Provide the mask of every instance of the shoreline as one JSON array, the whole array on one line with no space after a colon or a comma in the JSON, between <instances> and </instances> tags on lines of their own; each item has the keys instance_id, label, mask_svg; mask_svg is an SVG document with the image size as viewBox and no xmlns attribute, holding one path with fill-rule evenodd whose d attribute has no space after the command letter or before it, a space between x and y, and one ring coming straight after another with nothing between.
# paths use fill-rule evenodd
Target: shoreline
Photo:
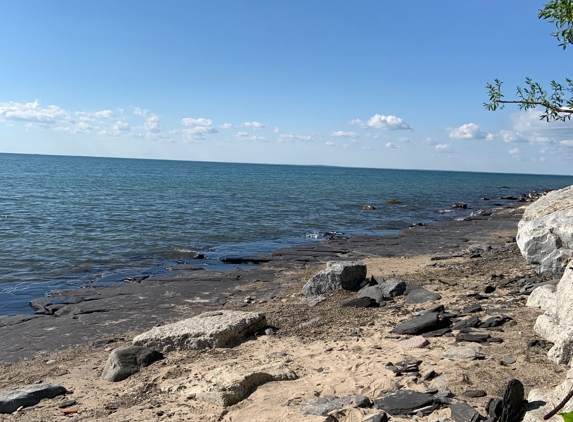
<instances>
[{"instance_id":1,"label":"shoreline","mask_svg":"<svg viewBox=\"0 0 573 422\"><path fill-rule=\"evenodd\" d=\"M219 282L226 287L226 302L187 303L184 309L164 309L160 303L139 312L144 328L125 320L106 325L113 313L95 311L59 317L43 315L13 326L14 339L30 338L28 330L41 321L80 321L87 331L95 326L102 329L97 335L92 333L74 346L58 351L42 352L36 357L2 364L5 379L0 384L2 390L39 380L63 385L74 392L66 397L77 400L78 420L108 420L245 421L262 420L324 422L324 417L301 415L301 407L306 400L330 395L359 394L374 398L400 387L420 391L446 385L456 399L469 403L483 414L487 399L502 396L505 384L512 378L520 378L528 392L532 387L557 385L566 365L556 365L547 360L543 348L526 346L537 337L532 329L538 310L523 307L526 299L511 283L504 287L497 281L536 276L512 241L521 212L517 211L471 221L449 222L443 225L406 230L394 237L367 237L325 242L318 250L300 249L279 250L249 278L248 271L234 272L234 277L220 278ZM163 362L152 365L122 382L109 383L101 379L101 371L112 348L129 345L132 337L159 322L163 324L189 317L211 309L242 310L265 313L270 326L277 327L276 335L252 337L229 348L169 353ZM339 259L362 259L368 265L368 275L382 280L398 275L410 286L424 287L441 295L442 300L423 304L407 304L401 297L381 308L343 308L340 304L356 294L341 290L327 295L327 300L313 307L298 304L301 298L300 289L305 280L316 273L335 251L346 251ZM484 309L478 315L484 319L493 312L503 312L511 321L495 334L504 343L480 345L483 360L453 361L443 358L442 353L456 343L451 336L429 338L430 345L423 349L406 349L396 344L406 337L390 332L395 325L420 311L442 304L451 312L457 313L476 302ZM245 400L227 409L197 401L193 395L204 374L221 365L255 365L283 363L298 374L298 380L268 383L260 387ZM420 373L435 370L439 377L422 383L407 375L398 377L387 369L387 363L405 359L421 359ZM7 417L9 421L57 419L63 417L56 398ZM48 333L62 345L70 335L84 335L72 327L40 324L38 332ZM368 417L370 409L345 409L338 416L339 421L360 421ZM488 243L494 248L490 253L474 257L464 252L473 243ZM195 277L179 279L160 284L161 290L177 293L176 283L189 284ZM416 420L429 421L448 416L448 409L441 409ZM465 390L485 389L486 397L464 397ZM137 285L139 297L152 294L143 281ZM482 295L486 285L498 287L492 294ZM499 363L508 356L517 361L512 364ZM150 319L145 310L156 314L157 320ZM181 297L174 295L170 300L178 302ZM393 421L412 420L396 417ZM192 276L208 272L194 271ZM20 349L20 359L27 354ZM218 299L202 295L213 302ZM0 325L0 333L8 329Z\"/></svg>"}]
</instances>

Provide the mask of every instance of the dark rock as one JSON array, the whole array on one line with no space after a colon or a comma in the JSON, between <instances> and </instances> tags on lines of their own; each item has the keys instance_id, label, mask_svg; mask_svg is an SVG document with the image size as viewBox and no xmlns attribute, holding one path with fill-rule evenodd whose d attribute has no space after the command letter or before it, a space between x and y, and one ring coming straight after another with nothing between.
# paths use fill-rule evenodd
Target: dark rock
<instances>
[{"instance_id":1,"label":"dark rock","mask_svg":"<svg viewBox=\"0 0 573 422\"><path fill-rule=\"evenodd\" d=\"M411 291L406 297L405 300L406 303L424 303L424 302L440 300L441 299L441 295L437 293L431 292L424 288L420 287Z\"/></svg>"},{"instance_id":2,"label":"dark rock","mask_svg":"<svg viewBox=\"0 0 573 422\"><path fill-rule=\"evenodd\" d=\"M483 419L477 410L472 407L466 403L460 402L449 406L451 413L450 418L456 422L475 422L480 421Z\"/></svg>"},{"instance_id":3,"label":"dark rock","mask_svg":"<svg viewBox=\"0 0 573 422\"><path fill-rule=\"evenodd\" d=\"M414 414L417 409L434 404L434 400L432 395L409 390L400 390L382 397L374 400L374 408L381 409L393 416Z\"/></svg>"},{"instance_id":4,"label":"dark rock","mask_svg":"<svg viewBox=\"0 0 573 422\"><path fill-rule=\"evenodd\" d=\"M545 340L535 339L536 340L532 340L527 344L527 348L536 347L546 348L547 344Z\"/></svg>"},{"instance_id":5,"label":"dark rock","mask_svg":"<svg viewBox=\"0 0 573 422\"><path fill-rule=\"evenodd\" d=\"M443 313L445 313L445 309L444 305L438 305L433 308L429 309L428 312Z\"/></svg>"},{"instance_id":6,"label":"dark rock","mask_svg":"<svg viewBox=\"0 0 573 422\"><path fill-rule=\"evenodd\" d=\"M354 398L354 406L358 408L368 408L372 407L372 402L367 396L361 395L355 395Z\"/></svg>"},{"instance_id":7,"label":"dark rock","mask_svg":"<svg viewBox=\"0 0 573 422\"><path fill-rule=\"evenodd\" d=\"M495 292L496 289L495 286L494 286L489 285L484 288L484 293L486 294L490 294L494 292Z\"/></svg>"},{"instance_id":8,"label":"dark rock","mask_svg":"<svg viewBox=\"0 0 573 422\"><path fill-rule=\"evenodd\" d=\"M377 284L375 285L368 285L359 290L357 294L358 298L368 298L373 300L378 304L384 301L384 294L382 286Z\"/></svg>"},{"instance_id":9,"label":"dark rock","mask_svg":"<svg viewBox=\"0 0 573 422\"><path fill-rule=\"evenodd\" d=\"M422 381L428 381L433 379L439 375L438 373L433 370L430 370L429 372L425 374L422 378ZM427 393L429 393L428 391Z\"/></svg>"},{"instance_id":10,"label":"dark rock","mask_svg":"<svg viewBox=\"0 0 573 422\"><path fill-rule=\"evenodd\" d=\"M503 343L503 339L495 337L491 337L487 339L488 344L489 343Z\"/></svg>"},{"instance_id":11,"label":"dark rock","mask_svg":"<svg viewBox=\"0 0 573 422\"><path fill-rule=\"evenodd\" d=\"M480 320L479 319L476 315L472 315L471 317L456 322L451 326L452 330L459 330L465 328L476 327L480 324Z\"/></svg>"},{"instance_id":12,"label":"dark rock","mask_svg":"<svg viewBox=\"0 0 573 422\"><path fill-rule=\"evenodd\" d=\"M385 298L392 298L403 295L405 293L407 286L404 281L397 278L392 278L387 281L379 284L382 286L383 292Z\"/></svg>"},{"instance_id":13,"label":"dark rock","mask_svg":"<svg viewBox=\"0 0 573 422\"><path fill-rule=\"evenodd\" d=\"M357 298L351 299L342 303L341 306L345 307L364 308L373 307L377 307L378 303L373 299L369 297L359 297Z\"/></svg>"},{"instance_id":14,"label":"dark rock","mask_svg":"<svg viewBox=\"0 0 573 422\"><path fill-rule=\"evenodd\" d=\"M454 204L453 203L452 208L467 209L467 204L462 202L458 202Z\"/></svg>"},{"instance_id":15,"label":"dark rock","mask_svg":"<svg viewBox=\"0 0 573 422\"><path fill-rule=\"evenodd\" d=\"M130 346L122 348L114 349L108 358L101 377L108 381L115 382L123 380L136 373L142 368L148 366L154 362L163 358L163 356L160 352L140 346Z\"/></svg>"},{"instance_id":16,"label":"dark rock","mask_svg":"<svg viewBox=\"0 0 573 422\"><path fill-rule=\"evenodd\" d=\"M485 408L487 412L489 417L493 417L498 418L501 416L503 407L502 406L503 401L500 399L495 399L491 398L487 403Z\"/></svg>"},{"instance_id":17,"label":"dark rock","mask_svg":"<svg viewBox=\"0 0 573 422\"><path fill-rule=\"evenodd\" d=\"M490 335L486 333L468 333L460 332L456 337L456 341L459 342L486 342L490 337Z\"/></svg>"},{"instance_id":18,"label":"dark rock","mask_svg":"<svg viewBox=\"0 0 573 422\"><path fill-rule=\"evenodd\" d=\"M464 309L463 309L462 313L464 314L468 314L473 313L480 312L482 311L482 307L480 304L477 304L473 305Z\"/></svg>"},{"instance_id":19,"label":"dark rock","mask_svg":"<svg viewBox=\"0 0 573 422\"><path fill-rule=\"evenodd\" d=\"M486 396L488 394L483 390L468 390L464 392L464 396L471 398L475 398L482 397Z\"/></svg>"},{"instance_id":20,"label":"dark rock","mask_svg":"<svg viewBox=\"0 0 573 422\"><path fill-rule=\"evenodd\" d=\"M386 413L384 412L380 412L365 419L361 422L386 422L388 421L388 417Z\"/></svg>"},{"instance_id":21,"label":"dark rock","mask_svg":"<svg viewBox=\"0 0 573 422\"><path fill-rule=\"evenodd\" d=\"M509 382L504 393L502 408L502 413L499 422L520 422L527 408L524 398L524 386L518 379L511 379Z\"/></svg>"},{"instance_id":22,"label":"dark rock","mask_svg":"<svg viewBox=\"0 0 573 422\"><path fill-rule=\"evenodd\" d=\"M477 245L472 245L468 247L468 252L471 254L483 254L492 250L492 249L491 245L487 244L475 244ZM471 217L475 216L473 212ZM491 216L491 213L487 214Z\"/></svg>"},{"instance_id":23,"label":"dark rock","mask_svg":"<svg viewBox=\"0 0 573 422\"><path fill-rule=\"evenodd\" d=\"M61 386L46 384L34 384L0 393L0 414L12 413L21 407L28 407L36 405L43 399L48 398L50 399L67 392L65 388Z\"/></svg>"},{"instance_id":24,"label":"dark rock","mask_svg":"<svg viewBox=\"0 0 573 422\"><path fill-rule=\"evenodd\" d=\"M429 312L419 316L415 317L400 324L392 330L392 333L417 335L448 327L451 321L447 318L442 318L441 314Z\"/></svg>"},{"instance_id":25,"label":"dark rock","mask_svg":"<svg viewBox=\"0 0 573 422\"><path fill-rule=\"evenodd\" d=\"M489 318L484 321L480 324L479 323L479 328L485 328L496 327L500 326L504 324L511 319L512 318L510 318L506 316L501 316L497 315Z\"/></svg>"},{"instance_id":26,"label":"dark rock","mask_svg":"<svg viewBox=\"0 0 573 422\"><path fill-rule=\"evenodd\" d=\"M342 289L354 291L358 291L363 281L365 280L367 272L366 265L358 261L329 261L325 269L319 272L310 279L307 282L303 287L302 291L305 296L316 296L330 291Z\"/></svg>"},{"instance_id":27,"label":"dark rock","mask_svg":"<svg viewBox=\"0 0 573 422\"><path fill-rule=\"evenodd\" d=\"M424 333L423 332L423 337L427 338L436 337L440 337L445 335L449 333L451 333L452 329L450 328L442 328L444 329L440 329L431 331Z\"/></svg>"}]
</instances>

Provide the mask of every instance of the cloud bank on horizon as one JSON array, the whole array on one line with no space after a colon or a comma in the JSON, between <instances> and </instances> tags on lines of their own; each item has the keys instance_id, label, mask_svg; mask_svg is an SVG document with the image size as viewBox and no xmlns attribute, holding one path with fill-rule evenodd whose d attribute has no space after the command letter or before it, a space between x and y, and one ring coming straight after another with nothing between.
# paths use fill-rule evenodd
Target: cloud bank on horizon
<instances>
[{"instance_id":1,"label":"cloud bank on horizon","mask_svg":"<svg viewBox=\"0 0 573 422\"><path fill-rule=\"evenodd\" d=\"M57 0L52 8L39 2L33 10L16 3L5 6L8 12L0 16L0 34L6 36L22 26L30 29L9 48L0 49L0 60L9 64L0 83L0 152L10 152L294 164L573 174L573 122L540 122L540 111L510 109L494 113L484 111L485 83L498 76L517 86L529 71L542 81L569 75L556 69L568 53L556 48L547 28L537 21L538 0L511 0L495 6L467 2L449 10L447 6L419 4L416 8L400 3L367 1L359 5L334 0L328 13L320 7L297 0L287 4L228 5L222 9L211 3L196 10L183 1L161 6L159 2L143 0L146 7L132 9L130 0L111 17L94 3L72 4L64 0ZM539 64L523 55L536 41ZM500 29L496 34L483 33L484 23ZM193 10L197 23L191 27L185 18ZM394 17L410 15L410 23Z\"/></svg>"}]
</instances>

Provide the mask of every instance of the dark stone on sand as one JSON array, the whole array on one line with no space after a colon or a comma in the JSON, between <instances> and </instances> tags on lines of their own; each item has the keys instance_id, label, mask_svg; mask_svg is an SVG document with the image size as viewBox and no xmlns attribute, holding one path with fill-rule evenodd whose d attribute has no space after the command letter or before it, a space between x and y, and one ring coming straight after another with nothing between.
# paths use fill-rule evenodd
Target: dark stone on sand
<instances>
[{"instance_id":1,"label":"dark stone on sand","mask_svg":"<svg viewBox=\"0 0 573 422\"><path fill-rule=\"evenodd\" d=\"M33 384L0 393L0 414L12 413L21 407L28 407L36 405L43 399L49 398L50 399L66 393L68 391L62 386L53 385L47 384Z\"/></svg>"},{"instance_id":2,"label":"dark stone on sand","mask_svg":"<svg viewBox=\"0 0 573 422\"><path fill-rule=\"evenodd\" d=\"M440 300L442 295L427 290L427 289L421 287L411 291L406 297L405 300L406 303L424 303L424 302Z\"/></svg>"},{"instance_id":3,"label":"dark stone on sand","mask_svg":"<svg viewBox=\"0 0 573 422\"><path fill-rule=\"evenodd\" d=\"M480 304L476 304L463 309L462 312L464 314L468 314L472 313L481 312L482 311L482 307Z\"/></svg>"},{"instance_id":4,"label":"dark stone on sand","mask_svg":"<svg viewBox=\"0 0 573 422\"><path fill-rule=\"evenodd\" d=\"M482 416L479 413L476 409L464 402L456 403L449 406L451 413L451 419L457 422L477 422L483 420Z\"/></svg>"},{"instance_id":5,"label":"dark stone on sand","mask_svg":"<svg viewBox=\"0 0 573 422\"><path fill-rule=\"evenodd\" d=\"M447 318L442 318L442 314L430 312L425 313L425 314L415 317L400 324L392 330L392 333L417 335L448 327L451 321Z\"/></svg>"},{"instance_id":6,"label":"dark stone on sand","mask_svg":"<svg viewBox=\"0 0 573 422\"><path fill-rule=\"evenodd\" d=\"M123 380L136 373L142 368L150 365L154 362L163 358L163 356L160 352L140 346L130 346L122 348L115 349L111 352L103 371L102 376L106 381L117 382Z\"/></svg>"},{"instance_id":7,"label":"dark stone on sand","mask_svg":"<svg viewBox=\"0 0 573 422\"><path fill-rule=\"evenodd\" d=\"M494 286L489 285L484 288L484 293L486 294L490 294L494 292L495 292L496 289L495 286Z\"/></svg>"},{"instance_id":8,"label":"dark stone on sand","mask_svg":"<svg viewBox=\"0 0 573 422\"><path fill-rule=\"evenodd\" d=\"M449 328L446 328L430 331L422 334L424 338L439 337L443 336L446 334L451 333L452 329L448 327Z\"/></svg>"},{"instance_id":9,"label":"dark stone on sand","mask_svg":"<svg viewBox=\"0 0 573 422\"><path fill-rule=\"evenodd\" d=\"M365 419L361 422L386 422L388 421L388 417L386 413L384 412L380 412Z\"/></svg>"},{"instance_id":10,"label":"dark stone on sand","mask_svg":"<svg viewBox=\"0 0 573 422\"><path fill-rule=\"evenodd\" d=\"M464 396L471 398L485 397L488 394L483 390L468 390L464 392Z\"/></svg>"},{"instance_id":11,"label":"dark stone on sand","mask_svg":"<svg viewBox=\"0 0 573 422\"><path fill-rule=\"evenodd\" d=\"M422 393L410 390L400 390L395 392L374 400L374 408L381 409L393 416L414 414L417 409L434 404L434 399L431 394Z\"/></svg>"},{"instance_id":12,"label":"dark stone on sand","mask_svg":"<svg viewBox=\"0 0 573 422\"><path fill-rule=\"evenodd\" d=\"M58 407L62 409L72 406L76 404L76 400L66 400L57 405L59 406Z\"/></svg>"},{"instance_id":13,"label":"dark stone on sand","mask_svg":"<svg viewBox=\"0 0 573 422\"><path fill-rule=\"evenodd\" d=\"M510 317L497 315L489 318L484 321L480 324L479 323L479 328L483 328L498 327L503 325L511 319Z\"/></svg>"},{"instance_id":14,"label":"dark stone on sand","mask_svg":"<svg viewBox=\"0 0 573 422\"><path fill-rule=\"evenodd\" d=\"M480 322L479 318L475 315L473 315L468 318L458 321L451 326L452 330L459 330L465 328L477 327L480 323Z\"/></svg>"},{"instance_id":15,"label":"dark stone on sand","mask_svg":"<svg viewBox=\"0 0 573 422\"><path fill-rule=\"evenodd\" d=\"M369 297L359 297L357 298L351 299L342 303L341 306L345 307L364 308L373 307L377 307L378 303L373 299Z\"/></svg>"},{"instance_id":16,"label":"dark stone on sand","mask_svg":"<svg viewBox=\"0 0 573 422\"><path fill-rule=\"evenodd\" d=\"M502 405L502 413L499 422L520 422L527 408L527 403L524 399L524 386L518 379L511 379L505 389Z\"/></svg>"},{"instance_id":17,"label":"dark stone on sand","mask_svg":"<svg viewBox=\"0 0 573 422\"><path fill-rule=\"evenodd\" d=\"M498 418L501 416L503 408L502 403L504 402L500 399L496 399L492 398L487 403L485 408L487 412L489 417Z\"/></svg>"},{"instance_id":18,"label":"dark stone on sand","mask_svg":"<svg viewBox=\"0 0 573 422\"><path fill-rule=\"evenodd\" d=\"M371 407L371 401L367 397L360 395L348 395L341 397L330 395L306 400L302 404L301 415L310 415L325 416L332 411L340 409L346 406L352 405L355 407Z\"/></svg>"},{"instance_id":19,"label":"dark stone on sand","mask_svg":"<svg viewBox=\"0 0 573 422\"><path fill-rule=\"evenodd\" d=\"M468 333L460 332L456 337L456 341L459 342L486 342L490 337L490 335L485 333Z\"/></svg>"}]
</instances>

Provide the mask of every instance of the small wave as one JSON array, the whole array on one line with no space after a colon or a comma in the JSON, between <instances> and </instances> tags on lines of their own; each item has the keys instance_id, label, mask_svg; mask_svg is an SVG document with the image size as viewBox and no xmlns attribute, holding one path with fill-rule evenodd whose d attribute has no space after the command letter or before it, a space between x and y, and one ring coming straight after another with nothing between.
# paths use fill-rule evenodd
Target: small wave
<instances>
[{"instance_id":1,"label":"small wave","mask_svg":"<svg viewBox=\"0 0 573 422\"><path fill-rule=\"evenodd\" d=\"M187 249L174 247L174 249L173 249L176 254L183 255L189 255L194 256L196 255L196 251L191 250Z\"/></svg>"},{"instance_id":2,"label":"small wave","mask_svg":"<svg viewBox=\"0 0 573 422\"><path fill-rule=\"evenodd\" d=\"M306 232L305 237L309 239L319 239L320 235L318 231L314 230L310 230Z\"/></svg>"},{"instance_id":3,"label":"small wave","mask_svg":"<svg viewBox=\"0 0 573 422\"><path fill-rule=\"evenodd\" d=\"M454 210L452 209L445 209L443 210L438 210L437 213L442 214L454 212Z\"/></svg>"}]
</instances>

